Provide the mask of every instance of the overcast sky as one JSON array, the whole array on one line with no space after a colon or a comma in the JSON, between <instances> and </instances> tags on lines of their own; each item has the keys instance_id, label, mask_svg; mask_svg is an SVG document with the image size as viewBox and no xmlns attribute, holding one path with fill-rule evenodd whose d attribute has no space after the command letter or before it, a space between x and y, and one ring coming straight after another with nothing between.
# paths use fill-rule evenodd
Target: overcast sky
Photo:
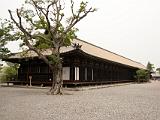
<instances>
[{"instance_id":1,"label":"overcast sky","mask_svg":"<svg viewBox=\"0 0 160 120\"><path fill-rule=\"evenodd\" d=\"M142 63L142 64L146 65L148 61L149 61L155 65L155 67L160 67L160 10L160 0L88 0L90 4L94 7L98 8L98 12L92 13L86 18L80 22L77 26L79 28L79 32L77 34L80 39L90 42L94 44L121 55ZM1 1L0 8L0 18L9 18L7 10L10 9L14 10L21 5L23 0L5 0ZM18 48L13 44L11 44L12 50L14 51Z\"/></svg>"}]
</instances>

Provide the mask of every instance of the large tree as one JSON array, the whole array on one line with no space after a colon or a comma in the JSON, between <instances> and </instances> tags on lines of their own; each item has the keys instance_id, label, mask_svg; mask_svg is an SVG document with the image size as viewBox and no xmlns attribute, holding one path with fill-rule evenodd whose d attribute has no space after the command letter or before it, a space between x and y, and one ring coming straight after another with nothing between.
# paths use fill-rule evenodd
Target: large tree
<instances>
[{"instance_id":1,"label":"large tree","mask_svg":"<svg viewBox=\"0 0 160 120\"><path fill-rule=\"evenodd\" d=\"M61 90L63 81L62 78L62 61L60 57L60 48L64 46L68 46L71 45L71 41L76 37L75 33L77 30L75 27L76 24L84 18L90 13L96 11L96 9L91 7L88 7L88 2L83 2L79 3L79 8L75 7L75 2L72 0L70 0L70 15L69 17L65 16L64 10L66 10L65 8L65 4L63 0L26 0L24 5L20 8L15 11L8 10L10 15L11 21L12 22L8 21L9 23L9 27L11 31L7 31L13 36L11 40L22 40L21 48L23 45L27 46L29 51L34 51L39 57L41 59L47 64L53 73L53 83L51 88L49 92L51 94L62 94ZM44 49L50 49L52 54L49 56L45 56L43 53ZM5 38L6 41L9 38Z\"/></svg>"}]
</instances>

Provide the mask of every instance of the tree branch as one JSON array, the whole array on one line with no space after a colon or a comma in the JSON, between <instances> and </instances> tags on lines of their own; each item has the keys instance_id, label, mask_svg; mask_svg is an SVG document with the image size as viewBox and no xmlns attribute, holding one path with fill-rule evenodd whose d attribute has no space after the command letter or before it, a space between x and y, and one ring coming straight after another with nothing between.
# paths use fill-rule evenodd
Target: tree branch
<instances>
[{"instance_id":1,"label":"tree branch","mask_svg":"<svg viewBox=\"0 0 160 120\"><path fill-rule=\"evenodd\" d=\"M71 10L73 17L75 15L74 12L74 2L75 1L71 0Z\"/></svg>"},{"instance_id":2,"label":"tree branch","mask_svg":"<svg viewBox=\"0 0 160 120\"><path fill-rule=\"evenodd\" d=\"M29 48L29 50L34 51L39 57L40 58L48 65L49 65L49 66L53 71L53 68L51 64L50 64L48 59L47 59L45 55L42 54L39 50L35 48L29 43L28 38L26 35L24 40L26 44Z\"/></svg>"},{"instance_id":3,"label":"tree branch","mask_svg":"<svg viewBox=\"0 0 160 120\"><path fill-rule=\"evenodd\" d=\"M26 36L30 36L28 37L32 38L32 35L28 32L26 30L23 26L22 23L21 18L19 14L18 10L18 8L16 12L19 19L19 23L15 20L12 14L11 10L8 10L10 15L11 20L15 23L18 28L24 33L28 35Z\"/></svg>"},{"instance_id":4,"label":"tree branch","mask_svg":"<svg viewBox=\"0 0 160 120\"><path fill-rule=\"evenodd\" d=\"M63 8L62 7L62 6L60 2L61 1L56 1L53 7L54 13L53 14L55 18L54 22L55 20L55 27L53 33L56 34L57 34L59 26L60 26L60 22L61 22L64 15L65 14L61 13L61 10L65 9Z\"/></svg>"},{"instance_id":5,"label":"tree branch","mask_svg":"<svg viewBox=\"0 0 160 120\"><path fill-rule=\"evenodd\" d=\"M71 22L67 28L64 32L64 34L65 34L76 25L79 21L85 17L90 13L96 11L96 9L93 9L91 6L91 9L90 7L88 11L84 11L84 13L81 17L80 14L83 13L79 11L77 15L75 16L77 17L73 17L71 21Z\"/></svg>"},{"instance_id":6,"label":"tree branch","mask_svg":"<svg viewBox=\"0 0 160 120\"><path fill-rule=\"evenodd\" d=\"M41 13L44 15L47 22L48 28L49 31L51 28L49 17L49 8L55 3L53 2L52 2L48 5L46 9L41 7L42 6L40 6L33 0L32 0L35 10L36 8L37 13L39 11ZM40 15L39 18L41 19ZM37 8L39 10L37 11Z\"/></svg>"},{"instance_id":7,"label":"tree branch","mask_svg":"<svg viewBox=\"0 0 160 120\"><path fill-rule=\"evenodd\" d=\"M33 36L25 30L22 24L22 21L18 11L18 8L17 10L16 14L17 12L17 16L19 19L19 23L14 19L12 14L11 10L8 10L11 18L18 28L23 32L25 36L24 41L27 46L28 46L29 50L31 50L35 52L40 58L44 60L45 63L49 65L50 68L52 68L51 64L49 64L49 62L47 58L35 48L32 46L28 40L33 38L36 36Z\"/></svg>"}]
</instances>

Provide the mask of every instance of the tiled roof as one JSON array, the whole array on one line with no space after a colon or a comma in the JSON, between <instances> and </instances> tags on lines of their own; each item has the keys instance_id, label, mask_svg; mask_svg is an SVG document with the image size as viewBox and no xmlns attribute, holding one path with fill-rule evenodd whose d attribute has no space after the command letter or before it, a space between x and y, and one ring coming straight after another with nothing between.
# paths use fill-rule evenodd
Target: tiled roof
<instances>
[{"instance_id":1,"label":"tiled roof","mask_svg":"<svg viewBox=\"0 0 160 120\"><path fill-rule=\"evenodd\" d=\"M142 64L138 62L132 60L117 54L107 50L99 47L92 44L79 39L74 39L73 42L74 43L81 45L81 50L86 53L91 55L97 57L111 61L122 64L133 67L142 69L146 69L146 67ZM18 53L11 56L10 57L9 59L19 58L26 57L35 57L38 55L33 51L28 51L25 55L24 52ZM61 53L63 53L71 51L75 49L73 46L68 46L70 47L62 47L60 50ZM51 54L51 50L49 49L48 49L41 52L45 55L49 55Z\"/></svg>"},{"instance_id":2,"label":"tiled roof","mask_svg":"<svg viewBox=\"0 0 160 120\"><path fill-rule=\"evenodd\" d=\"M142 69L146 69L146 67L142 64L138 62L134 61L130 59L117 54L107 50L94 45L90 43L86 42L82 40L77 39L72 42L74 42L80 44L78 45L82 45L81 49L83 49L81 50L91 55L101 58L115 62L130 66Z\"/></svg>"}]
</instances>

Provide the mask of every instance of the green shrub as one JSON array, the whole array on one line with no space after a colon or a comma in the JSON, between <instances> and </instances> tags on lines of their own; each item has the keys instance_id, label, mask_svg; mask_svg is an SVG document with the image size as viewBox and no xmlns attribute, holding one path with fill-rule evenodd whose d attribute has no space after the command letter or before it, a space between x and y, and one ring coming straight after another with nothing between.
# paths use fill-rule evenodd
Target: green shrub
<instances>
[{"instance_id":1,"label":"green shrub","mask_svg":"<svg viewBox=\"0 0 160 120\"><path fill-rule=\"evenodd\" d=\"M137 80L137 82L148 82L149 80L149 75L150 77L149 71L142 69L136 71L136 76L135 76Z\"/></svg>"},{"instance_id":2,"label":"green shrub","mask_svg":"<svg viewBox=\"0 0 160 120\"><path fill-rule=\"evenodd\" d=\"M3 82L11 80L16 79L17 73L17 68L14 66L7 66L2 68L0 73L1 73L0 77L0 81Z\"/></svg>"}]
</instances>

